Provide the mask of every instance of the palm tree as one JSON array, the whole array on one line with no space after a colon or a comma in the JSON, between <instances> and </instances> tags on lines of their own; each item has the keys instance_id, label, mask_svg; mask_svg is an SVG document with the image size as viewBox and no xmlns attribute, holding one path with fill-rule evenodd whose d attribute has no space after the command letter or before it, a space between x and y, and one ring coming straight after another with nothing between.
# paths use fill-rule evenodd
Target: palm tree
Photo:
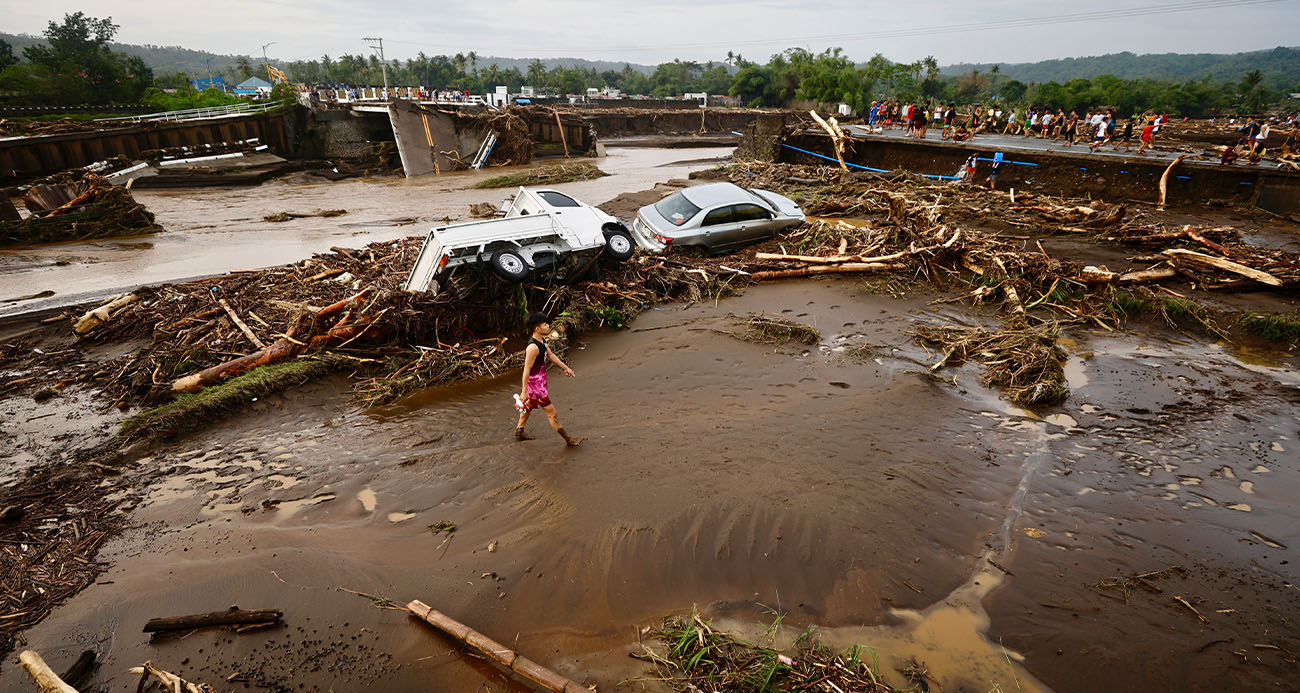
<instances>
[{"instance_id":1,"label":"palm tree","mask_svg":"<svg viewBox=\"0 0 1300 693\"><path fill-rule=\"evenodd\" d=\"M546 75L546 69L543 63L538 58L528 65L527 76L534 86L539 88L543 85Z\"/></svg>"},{"instance_id":2,"label":"palm tree","mask_svg":"<svg viewBox=\"0 0 1300 693\"><path fill-rule=\"evenodd\" d=\"M474 51L469 51L466 56L471 68L471 72L476 72L476 67L478 59L477 53Z\"/></svg>"},{"instance_id":3,"label":"palm tree","mask_svg":"<svg viewBox=\"0 0 1300 693\"><path fill-rule=\"evenodd\" d=\"M248 57L244 56L238 56L236 63L236 69L242 81L252 77L253 71Z\"/></svg>"},{"instance_id":4,"label":"palm tree","mask_svg":"<svg viewBox=\"0 0 1300 693\"><path fill-rule=\"evenodd\" d=\"M933 80L937 78L939 69L937 61L935 57L931 55L924 58L922 62L926 70L928 80Z\"/></svg>"}]
</instances>

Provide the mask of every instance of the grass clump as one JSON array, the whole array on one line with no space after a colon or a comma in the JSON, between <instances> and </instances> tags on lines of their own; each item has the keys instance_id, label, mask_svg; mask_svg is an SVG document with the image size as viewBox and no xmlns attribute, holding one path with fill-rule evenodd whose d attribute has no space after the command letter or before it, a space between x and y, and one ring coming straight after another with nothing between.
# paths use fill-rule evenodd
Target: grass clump
<instances>
[{"instance_id":1,"label":"grass clump","mask_svg":"<svg viewBox=\"0 0 1300 693\"><path fill-rule=\"evenodd\" d=\"M591 163L575 163L541 167L525 171L497 176L483 180L471 186L478 189L487 189L522 186L547 185L595 179L608 175Z\"/></svg>"},{"instance_id":2,"label":"grass clump","mask_svg":"<svg viewBox=\"0 0 1300 693\"><path fill-rule=\"evenodd\" d=\"M985 366L984 385L1004 388L1012 401L1022 405L1046 405L1059 403L1069 397L1063 367L1068 355L1056 344L1058 332L1054 323L1039 326L1004 330L992 333L982 329L945 326L920 326L916 331L918 342L944 350L943 356L930 367L931 372L951 363L957 363L974 358Z\"/></svg>"},{"instance_id":3,"label":"grass clump","mask_svg":"<svg viewBox=\"0 0 1300 693\"><path fill-rule=\"evenodd\" d=\"M1170 326L1194 326L1213 336L1224 338L1223 334L1214 323L1211 310L1196 301L1179 296L1153 292L1145 287L1134 290L1116 290L1109 307L1110 313L1116 317L1144 316L1158 316Z\"/></svg>"},{"instance_id":4,"label":"grass clump","mask_svg":"<svg viewBox=\"0 0 1300 693\"><path fill-rule=\"evenodd\" d=\"M818 344L823 338L817 329L806 324L778 317L768 317L754 312L742 319L734 315L728 316L741 322L745 332L733 334L742 340L773 345L780 345L792 342L807 345Z\"/></svg>"},{"instance_id":5,"label":"grass clump","mask_svg":"<svg viewBox=\"0 0 1300 693\"><path fill-rule=\"evenodd\" d=\"M336 367L335 359L299 359L263 366L192 394L184 394L165 404L129 417L120 424L118 434L124 437L177 433L193 430L208 424L213 420L245 406L252 400L289 389L329 372Z\"/></svg>"},{"instance_id":6,"label":"grass clump","mask_svg":"<svg viewBox=\"0 0 1300 693\"><path fill-rule=\"evenodd\" d=\"M810 633L806 633L796 641L795 650L788 655L773 649L757 645L716 630L694 609L690 617L668 617L654 636L665 644L667 651L661 654L647 648L647 655L652 663L651 674L670 690L679 692L722 691L750 692L783 691L794 693L835 690L869 693L893 693L896 689L880 681L878 675L862 661L860 647L851 648L848 652L838 653L815 643ZM834 683L836 688L827 686L828 681Z\"/></svg>"},{"instance_id":7,"label":"grass clump","mask_svg":"<svg viewBox=\"0 0 1300 693\"><path fill-rule=\"evenodd\" d=\"M1246 332L1271 341L1281 342L1292 348L1300 346L1300 315L1292 313L1258 313L1246 311L1239 317L1238 324Z\"/></svg>"}]
</instances>

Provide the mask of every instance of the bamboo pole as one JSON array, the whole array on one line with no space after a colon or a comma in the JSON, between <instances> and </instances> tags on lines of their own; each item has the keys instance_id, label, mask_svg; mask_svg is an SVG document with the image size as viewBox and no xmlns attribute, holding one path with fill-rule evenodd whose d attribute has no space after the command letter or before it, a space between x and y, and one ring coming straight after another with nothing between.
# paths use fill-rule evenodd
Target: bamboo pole
<instances>
[{"instance_id":1,"label":"bamboo pole","mask_svg":"<svg viewBox=\"0 0 1300 693\"><path fill-rule=\"evenodd\" d=\"M42 693L78 693L76 689L64 682L44 661L39 654L31 650L26 650L19 655L20 663L36 682Z\"/></svg>"},{"instance_id":2,"label":"bamboo pole","mask_svg":"<svg viewBox=\"0 0 1300 693\"><path fill-rule=\"evenodd\" d=\"M556 693L588 693L588 689L520 655L516 652L440 612L418 600L407 603L407 610L413 615L453 638L470 646L485 656L549 691Z\"/></svg>"}]
</instances>

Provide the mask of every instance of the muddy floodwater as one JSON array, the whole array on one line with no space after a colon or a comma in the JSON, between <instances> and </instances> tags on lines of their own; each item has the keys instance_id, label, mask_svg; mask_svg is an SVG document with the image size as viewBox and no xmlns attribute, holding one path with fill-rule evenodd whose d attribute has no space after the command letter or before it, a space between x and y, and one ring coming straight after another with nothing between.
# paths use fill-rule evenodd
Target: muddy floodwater
<instances>
[{"instance_id":1,"label":"muddy floodwater","mask_svg":"<svg viewBox=\"0 0 1300 693\"><path fill-rule=\"evenodd\" d=\"M335 183L298 175L250 187L133 191L136 200L151 210L166 231L155 235L0 250L0 316L93 300L136 286L290 263L334 247L358 248L372 242L423 234L434 224L467 218L469 205L482 202L500 203L513 189L478 190L468 187L486 178L517 170L499 168L416 178L353 179ZM731 152L730 147L686 150L610 147L608 157L591 160L609 177L553 186L595 206L625 191L648 189L659 181L686 176L690 171L706 168ZM347 210L347 214L333 218L307 217L278 223L264 221L264 217L284 212L308 213L320 209ZM22 301L8 300L48 291L54 295Z\"/></svg>"},{"instance_id":2,"label":"muddy floodwater","mask_svg":"<svg viewBox=\"0 0 1300 693\"><path fill-rule=\"evenodd\" d=\"M810 626L831 646L866 645L890 681L903 685L899 669L915 657L945 691L1295 690L1297 667L1287 651L1297 632L1300 529L1300 378L1291 355L1231 349L1181 337L1081 330L1067 332L1071 398L1060 408L1034 413L1014 408L982 385L975 364L929 376L930 355L910 339L916 322L992 323L992 316L916 297L876 293L857 279L762 284L721 302L650 309L623 331L588 334L568 358L577 378L552 377L552 396L568 429L589 439L571 451L538 420L529 423L535 442L511 439L517 376L430 390L383 410L355 411L339 383L319 383L251 405L245 414L138 461L142 498L130 513L137 527L109 543L99 556L113 567L24 636L48 660L69 661L89 646L106 653L100 680L107 691L135 690L127 669L149 659L198 682L298 690L529 690L397 610L384 609L356 591L402 604L418 598L571 678L607 690L656 690L633 653L645 627L692 608L760 642L788 643ZM214 629L152 642L140 627L149 619L234 606L283 609L286 628L240 635ZM821 344L775 346L738 340L734 317L753 311L816 325ZM1177 566L1182 569L1126 592L1098 582ZM24 689L23 673L6 665L0 690ZM864 359L847 355L862 344L874 347Z\"/></svg>"}]
</instances>

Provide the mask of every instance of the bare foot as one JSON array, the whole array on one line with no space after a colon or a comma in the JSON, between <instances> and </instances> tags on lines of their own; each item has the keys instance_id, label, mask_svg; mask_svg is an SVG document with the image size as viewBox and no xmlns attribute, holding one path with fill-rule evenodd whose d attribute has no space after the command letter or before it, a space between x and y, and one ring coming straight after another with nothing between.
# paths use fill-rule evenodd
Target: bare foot
<instances>
[{"instance_id":1,"label":"bare foot","mask_svg":"<svg viewBox=\"0 0 1300 693\"><path fill-rule=\"evenodd\" d=\"M516 429L515 433L515 437L517 441L535 440L535 438L522 429Z\"/></svg>"},{"instance_id":2,"label":"bare foot","mask_svg":"<svg viewBox=\"0 0 1300 693\"><path fill-rule=\"evenodd\" d=\"M586 439L583 437L571 437L566 439L566 443L567 447L577 447Z\"/></svg>"}]
</instances>

